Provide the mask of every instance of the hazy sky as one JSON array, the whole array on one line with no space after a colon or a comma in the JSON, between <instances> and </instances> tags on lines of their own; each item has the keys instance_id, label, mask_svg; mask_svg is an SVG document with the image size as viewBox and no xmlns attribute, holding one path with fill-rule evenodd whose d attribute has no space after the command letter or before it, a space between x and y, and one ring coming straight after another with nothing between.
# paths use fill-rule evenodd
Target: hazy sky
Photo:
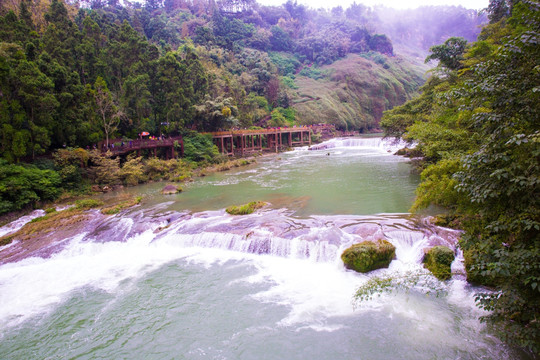
<instances>
[{"instance_id":1,"label":"hazy sky","mask_svg":"<svg viewBox=\"0 0 540 360\"><path fill-rule=\"evenodd\" d=\"M466 8L473 9L482 9L487 7L489 3L489 0L356 0L357 3L361 3L368 6L371 6L379 4L389 7L396 8L415 8L420 6L439 5L461 5ZM297 0L298 2L310 6L308 7L317 8L322 7L331 8L340 5L345 9L355 0ZM258 3L266 5L280 5L286 2L288 0L257 0Z\"/></svg>"}]
</instances>

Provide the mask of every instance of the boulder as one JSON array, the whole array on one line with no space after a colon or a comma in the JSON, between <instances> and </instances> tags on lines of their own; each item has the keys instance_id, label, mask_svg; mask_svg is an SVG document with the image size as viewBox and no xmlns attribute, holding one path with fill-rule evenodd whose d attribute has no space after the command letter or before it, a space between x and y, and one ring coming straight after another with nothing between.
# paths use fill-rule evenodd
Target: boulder
<instances>
[{"instance_id":1,"label":"boulder","mask_svg":"<svg viewBox=\"0 0 540 360\"><path fill-rule=\"evenodd\" d=\"M425 267L435 276L440 280L448 280L451 276L451 265L454 260L455 256L454 251L449 248L445 246L434 246L427 251L424 256L423 262Z\"/></svg>"},{"instance_id":2,"label":"boulder","mask_svg":"<svg viewBox=\"0 0 540 360\"><path fill-rule=\"evenodd\" d=\"M359 272L364 273L381 268L388 267L390 263L395 256L395 247L389 242L386 240L380 239L375 242L367 241L357 244L352 245L351 247L345 250L341 256L342 260L347 268Z\"/></svg>"},{"instance_id":3,"label":"boulder","mask_svg":"<svg viewBox=\"0 0 540 360\"><path fill-rule=\"evenodd\" d=\"M167 185L162 189L161 193L165 195L175 194L179 192L182 192L182 188L178 186L174 185Z\"/></svg>"}]
</instances>

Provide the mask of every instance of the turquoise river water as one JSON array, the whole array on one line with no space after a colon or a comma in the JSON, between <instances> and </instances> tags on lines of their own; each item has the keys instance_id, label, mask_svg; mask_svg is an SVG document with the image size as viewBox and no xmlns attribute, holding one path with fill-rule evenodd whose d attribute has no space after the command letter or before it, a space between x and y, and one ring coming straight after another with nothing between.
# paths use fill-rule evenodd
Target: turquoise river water
<instances>
[{"instance_id":1,"label":"turquoise river water","mask_svg":"<svg viewBox=\"0 0 540 360\"><path fill-rule=\"evenodd\" d=\"M383 295L353 307L354 291L372 276L420 269L423 249L439 243L455 248L459 232L433 226L424 220L410 218L406 213L412 202L419 179L405 159L392 155L394 147L377 139L332 139L325 150L309 151L305 148L257 159L257 164L202 178L185 185L183 194L164 196L159 193L164 184L151 184L123 190L144 195L142 204L123 213L103 219L60 243L55 251L0 266L0 359L487 359L513 359L526 357L501 343L479 319L485 313L474 305L474 289L459 274L441 285L446 291L438 297L414 290ZM355 242L385 238L396 246L396 258L388 268L365 275L346 270L339 259L342 251ZM224 207L259 199L271 203L267 208L248 216L236 217L225 214ZM22 225L23 220L0 229L0 235ZM459 272L463 264L459 255L452 267Z\"/></svg>"}]
</instances>

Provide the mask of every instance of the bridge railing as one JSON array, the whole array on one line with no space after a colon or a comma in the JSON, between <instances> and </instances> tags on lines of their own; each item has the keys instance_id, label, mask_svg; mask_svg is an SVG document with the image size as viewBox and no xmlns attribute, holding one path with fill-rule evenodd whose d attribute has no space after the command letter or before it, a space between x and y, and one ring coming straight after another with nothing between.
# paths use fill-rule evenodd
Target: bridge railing
<instances>
[{"instance_id":1,"label":"bridge railing","mask_svg":"<svg viewBox=\"0 0 540 360\"><path fill-rule=\"evenodd\" d=\"M205 134L210 134L213 136L246 135L270 134L281 133L285 133L299 131L310 131L310 127L304 126L300 127L285 127L281 128L259 129L254 129L234 130L214 132L203 133Z\"/></svg>"},{"instance_id":2,"label":"bridge railing","mask_svg":"<svg viewBox=\"0 0 540 360\"><path fill-rule=\"evenodd\" d=\"M109 142L109 146L108 148L102 144L100 150L103 152L110 151L113 153L119 153L136 150L149 149L159 147L166 147L173 146L176 141L182 141L182 136L177 136L177 137L157 139L153 140L149 139L127 140L120 140L116 139ZM124 145L118 145L118 143L123 144Z\"/></svg>"}]
</instances>

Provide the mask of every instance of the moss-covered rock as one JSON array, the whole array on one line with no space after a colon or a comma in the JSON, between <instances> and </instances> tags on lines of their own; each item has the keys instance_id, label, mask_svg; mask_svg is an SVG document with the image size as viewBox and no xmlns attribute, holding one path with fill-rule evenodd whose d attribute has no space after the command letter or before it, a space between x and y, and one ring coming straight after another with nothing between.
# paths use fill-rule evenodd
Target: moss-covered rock
<instances>
[{"instance_id":1,"label":"moss-covered rock","mask_svg":"<svg viewBox=\"0 0 540 360\"><path fill-rule=\"evenodd\" d=\"M425 267L429 270L440 280L448 280L451 276L451 265L455 257L454 251L449 248L445 246L435 246L430 249L426 252L423 260Z\"/></svg>"},{"instance_id":2,"label":"moss-covered rock","mask_svg":"<svg viewBox=\"0 0 540 360\"><path fill-rule=\"evenodd\" d=\"M351 247L345 250L341 256L342 260L347 268L359 272L364 273L381 268L388 267L390 263L395 256L395 247L388 241L381 239L375 242L367 241L357 244L352 245Z\"/></svg>"},{"instance_id":3,"label":"moss-covered rock","mask_svg":"<svg viewBox=\"0 0 540 360\"><path fill-rule=\"evenodd\" d=\"M245 215L253 213L254 211L263 207L267 204L266 203L261 201L258 201L254 202L250 202L250 203L238 206L231 206L227 208L226 207L226 212L232 215Z\"/></svg>"}]
</instances>

